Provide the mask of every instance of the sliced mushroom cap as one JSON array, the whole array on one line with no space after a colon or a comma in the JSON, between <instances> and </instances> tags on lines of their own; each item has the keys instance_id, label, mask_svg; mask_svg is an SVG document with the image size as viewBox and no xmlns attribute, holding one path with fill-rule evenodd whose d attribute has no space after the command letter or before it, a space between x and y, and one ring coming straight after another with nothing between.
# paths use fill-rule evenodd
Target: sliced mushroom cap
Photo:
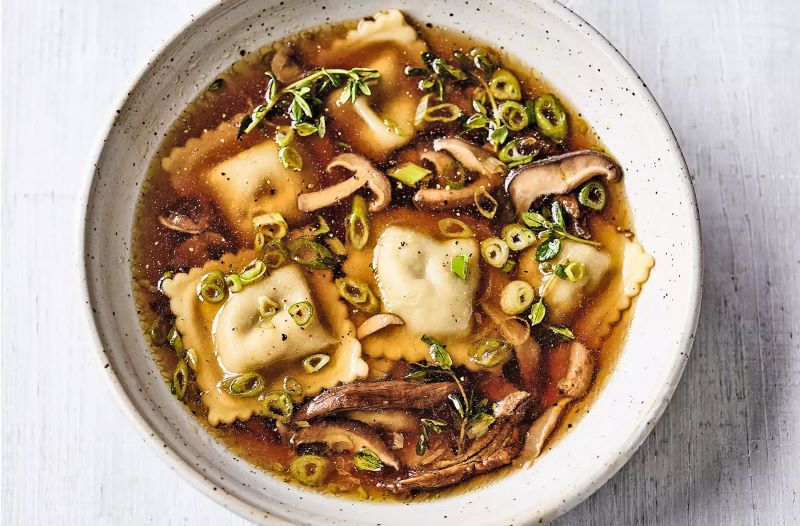
<instances>
[{"instance_id":1,"label":"sliced mushroom cap","mask_svg":"<svg viewBox=\"0 0 800 526\"><path fill-rule=\"evenodd\" d=\"M420 189L414 196L414 204L422 208L457 208L471 204L480 188L484 187L486 191L490 191L501 184L503 175L508 171L506 165L481 148L464 140L456 138L438 138L433 142L434 151L446 150L468 170L476 173L480 176L474 181L462 188L456 189L446 188L428 188ZM436 165L436 161L431 160Z\"/></svg>"},{"instance_id":2,"label":"sliced mushroom cap","mask_svg":"<svg viewBox=\"0 0 800 526\"><path fill-rule=\"evenodd\" d=\"M571 402L570 398L565 397L560 399L553 405L547 408L533 423L528 431L523 451L524 459L531 460L539 456L543 450L545 443L555 428L562 413L565 407Z\"/></svg>"},{"instance_id":3,"label":"sliced mushroom cap","mask_svg":"<svg viewBox=\"0 0 800 526\"><path fill-rule=\"evenodd\" d=\"M357 329L356 336L358 339L362 339L386 327L394 325L404 325L404 321L399 316L389 313L381 313L370 317L361 324Z\"/></svg>"},{"instance_id":4,"label":"sliced mushroom cap","mask_svg":"<svg viewBox=\"0 0 800 526\"><path fill-rule=\"evenodd\" d=\"M384 464L399 470L400 464L395 456L377 434L368 425L354 421L347 422L321 422L299 430L291 439L291 443L296 446L315 443L323 443L331 450L336 452L349 451L355 452L362 448L367 448L376 454Z\"/></svg>"},{"instance_id":5,"label":"sliced mushroom cap","mask_svg":"<svg viewBox=\"0 0 800 526\"><path fill-rule=\"evenodd\" d=\"M289 84L299 79L303 75L303 70L297 61L291 43L285 42L276 51L272 58L270 66L277 79L283 84Z\"/></svg>"},{"instance_id":6,"label":"sliced mushroom cap","mask_svg":"<svg viewBox=\"0 0 800 526\"><path fill-rule=\"evenodd\" d=\"M525 165L511 172L506 179L505 187L514 205L517 215L527 212L533 203L539 198L547 195L567 193L593 177L601 176L610 182L618 180L621 173L619 166L609 157L599 152L591 150L581 150L548 158Z\"/></svg>"},{"instance_id":7,"label":"sliced mushroom cap","mask_svg":"<svg viewBox=\"0 0 800 526\"><path fill-rule=\"evenodd\" d=\"M367 159L352 153L343 153L334 158L325 169L329 172L336 167L341 167L349 170L354 173L351 177L341 182L318 191L298 195L298 207L301 211L310 212L335 204L366 185L370 188L374 195L368 206L370 211L379 211L385 209L391 201L391 185L387 177L373 166Z\"/></svg>"},{"instance_id":8,"label":"sliced mushroom cap","mask_svg":"<svg viewBox=\"0 0 800 526\"><path fill-rule=\"evenodd\" d=\"M590 352L583 344L577 341L573 341L566 345L570 345L568 367L566 375L557 384L560 393L564 396L576 399L583 397L586 393L590 385L594 371L594 361Z\"/></svg>"},{"instance_id":9,"label":"sliced mushroom cap","mask_svg":"<svg viewBox=\"0 0 800 526\"><path fill-rule=\"evenodd\" d=\"M185 199L177 202L170 206L169 210L158 216L158 220L161 225L171 230L189 234L200 234L209 228L212 213L210 204L205 199Z\"/></svg>"}]
</instances>

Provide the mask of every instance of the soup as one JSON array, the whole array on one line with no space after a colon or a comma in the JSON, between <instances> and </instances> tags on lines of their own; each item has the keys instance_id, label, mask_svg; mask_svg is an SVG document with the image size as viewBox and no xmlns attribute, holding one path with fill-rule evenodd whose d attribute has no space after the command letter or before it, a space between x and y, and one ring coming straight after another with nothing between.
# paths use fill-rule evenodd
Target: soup
<instances>
[{"instance_id":1,"label":"soup","mask_svg":"<svg viewBox=\"0 0 800 526\"><path fill-rule=\"evenodd\" d=\"M431 496L515 464L535 469L534 461L586 406L612 364L623 338L627 313L654 263L633 235L619 166L604 150L586 123L533 71L489 47L443 29L416 23L394 9L357 22L313 30L244 56L210 84L175 122L152 166L138 206L132 267L139 311L154 354L173 393L214 435L241 457L285 480L334 494L362 498Z\"/></svg>"}]
</instances>

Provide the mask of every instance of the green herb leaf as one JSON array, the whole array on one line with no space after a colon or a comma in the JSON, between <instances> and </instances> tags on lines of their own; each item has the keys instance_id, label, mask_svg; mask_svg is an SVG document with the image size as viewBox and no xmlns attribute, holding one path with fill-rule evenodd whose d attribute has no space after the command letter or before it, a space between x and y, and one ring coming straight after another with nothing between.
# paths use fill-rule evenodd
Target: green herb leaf
<instances>
[{"instance_id":1,"label":"green herb leaf","mask_svg":"<svg viewBox=\"0 0 800 526\"><path fill-rule=\"evenodd\" d=\"M371 450L365 447L363 447L355 453L353 461L356 468L362 471L376 472L383 469L384 465L380 458Z\"/></svg>"},{"instance_id":2,"label":"green herb leaf","mask_svg":"<svg viewBox=\"0 0 800 526\"><path fill-rule=\"evenodd\" d=\"M508 136L508 128L505 126L500 126L491 131L489 136L489 140L493 145L498 146L502 145L506 140Z\"/></svg>"},{"instance_id":3,"label":"green herb leaf","mask_svg":"<svg viewBox=\"0 0 800 526\"><path fill-rule=\"evenodd\" d=\"M415 448L416 454L419 456L423 455L427 449L428 445L428 434L424 427L423 430L420 434Z\"/></svg>"},{"instance_id":4,"label":"green herb leaf","mask_svg":"<svg viewBox=\"0 0 800 526\"><path fill-rule=\"evenodd\" d=\"M513 260L509 260L502 266L501 270L507 274L511 273L516 265L516 262Z\"/></svg>"},{"instance_id":5,"label":"green herb leaf","mask_svg":"<svg viewBox=\"0 0 800 526\"><path fill-rule=\"evenodd\" d=\"M466 433L467 437L473 440L482 436L488 431L490 426L495 422L495 417L487 413L479 413L472 417L467 424L466 429Z\"/></svg>"},{"instance_id":6,"label":"green herb leaf","mask_svg":"<svg viewBox=\"0 0 800 526\"><path fill-rule=\"evenodd\" d=\"M452 358L446 350L446 346L433 338L423 335L421 339L425 343L430 346L429 351L430 356L437 365L444 370L450 370L452 366Z\"/></svg>"},{"instance_id":7,"label":"green herb leaf","mask_svg":"<svg viewBox=\"0 0 800 526\"><path fill-rule=\"evenodd\" d=\"M451 394L447 396L447 398L453 407L463 420L466 414L466 409L462 400L461 397L455 394Z\"/></svg>"},{"instance_id":8,"label":"green herb leaf","mask_svg":"<svg viewBox=\"0 0 800 526\"><path fill-rule=\"evenodd\" d=\"M558 264L553 265L552 270L553 274L554 274L558 277L565 280L569 280L565 272L565 266L562 264L558 263Z\"/></svg>"},{"instance_id":9,"label":"green herb leaf","mask_svg":"<svg viewBox=\"0 0 800 526\"><path fill-rule=\"evenodd\" d=\"M423 428L430 432L441 432L447 427L447 423L439 420L424 418L422 418L421 421Z\"/></svg>"},{"instance_id":10,"label":"green herb leaf","mask_svg":"<svg viewBox=\"0 0 800 526\"><path fill-rule=\"evenodd\" d=\"M547 240L540 244L536 251L536 260L540 262L550 260L557 256L561 249L561 239L556 237Z\"/></svg>"},{"instance_id":11,"label":"green herb leaf","mask_svg":"<svg viewBox=\"0 0 800 526\"><path fill-rule=\"evenodd\" d=\"M540 298L538 302L537 302L532 305L529 318L530 318L531 326L535 326L542 322L546 314L546 308L543 302L543 298Z\"/></svg>"},{"instance_id":12,"label":"green herb leaf","mask_svg":"<svg viewBox=\"0 0 800 526\"><path fill-rule=\"evenodd\" d=\"M535 212L526 212L522 214L522 219L525 224L530 227L534 229L548 228L549 222L542 214Z\"/></svg>"},{"instance_id":13,"label":"green herb leaf","mask_svg":"<svg viewBox=\"0 0 800 526\"><path fill-rule=\"evenodd\" d=\"M575 340L575 335L568 327L552 326L547 327L554 333L567 340Z\"/></svg>"},{"instance_id":14,"label":"green herb leaf","mask_svg":"<svg viewBox=\"0 0 800 526\"><path fill-rule=\"evenodd\" d=\"M224 86L224 79L220 78L216 79L209 85L208 90L209 92L213 92L218 90Z\"/></svg>"},{"instance_id":15,"label":"green herb leaf","mask_svg":"<svg viewBox=\"0 0 800 526\"><path fill-rule=\"evenodd\" d=\"M561 205L558 201L553 201L551 208L551 216L554 223L559 226L565 229L566 227L563 213Z\"/></svg>"},{"instance_id":16,"label":"green herb leaf","mask_svg":"<svg viewBox=\"0 0 800 526\"><path fill-rule=\"evenodd\" d=\"M411 372L404 376L404 380L411 381L418 381L420 382L425 380L428 376L428 371L425 369L420 369L415 371Z\"/></svg>"}]
</instances>

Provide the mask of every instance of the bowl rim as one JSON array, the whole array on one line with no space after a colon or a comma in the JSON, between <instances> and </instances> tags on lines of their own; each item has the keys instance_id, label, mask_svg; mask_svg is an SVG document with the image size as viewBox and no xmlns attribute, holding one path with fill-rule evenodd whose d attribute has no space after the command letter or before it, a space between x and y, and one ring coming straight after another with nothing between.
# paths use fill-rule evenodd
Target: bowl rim
<instances>
[{"instance_id":1,"label":"bowl rim","mask_svg":"<svg viewBox=\"0 0 800 526\"><path fill-rule=\"evenodd\" d=\"M263 524L294 524L279 514L264 515L264 511L231 494L202 474L163 441L140 413L123 387L115 371L106 359L101 336L101 330L92 305L86 256L86 250L89 234L88 223L91 197L94 186L97 166L107 139L119 115L135 88L150 71L157 59L176 39L196 25L201 25L217 11L226 7L226 3L213 3L193 14L154 49L145 63L129 77L114 99L103 126L99 128L85 164L86 172L78 193L78 224L73 262L76 267L78 296L83 306L84 330L89 333L96 361L108 388L143 440L168 466L196 489L226 509L243 518ZM535 3L559 16L574 29L586 29L581 37L588 39L627 75L641 81L637 89L648 96L647 105L661 128L677 164L687 176L678 180L684 195L694 211L694 220L686 237L694 249L692 254L696 260L696 270L687 279L690 288L691 304L685 315L682 340L678 344L672 366L659 397L645 416L643 425L625 441L623 452L607 463L603 473L578 486L547 514L548 522L572 509L593 494L621 469L639 448L663 415L676 390L692 350L702 302L703 258L699 212L695 190L684 156L674 132L655 97L625 56L594 26L558 0L531 0L531 6Z\"/></svg>"}]
</instances>

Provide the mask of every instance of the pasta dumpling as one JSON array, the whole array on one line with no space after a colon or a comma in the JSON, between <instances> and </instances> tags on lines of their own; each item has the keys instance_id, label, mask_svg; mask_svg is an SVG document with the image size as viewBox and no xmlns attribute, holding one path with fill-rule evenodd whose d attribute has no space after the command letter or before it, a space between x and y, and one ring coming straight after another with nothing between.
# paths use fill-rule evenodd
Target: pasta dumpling
<instances>
[{"instance_id":1,"label":"pasta dumpling","mask_svg":"<svg viewBox=\"0 0 800 526\"><path fill-rule=\"evenodd\" d=\"M231 397L223 388L223 381L233 373L257 370L263 375L269 390L282 389L284 378L290 376L297 380L306 395L315 395L323 389L367 377L368 366L361 356L361 345L355 337L355 328L348 318L346 308L340 301L330 272L305 272L293 266L278 269L271 276L232 295L222 304L204 303L197 298L197 285L206 273L216 270L224 272L237 271L255 257L255 251L246 250L235 254L226 254L220 259L165 280L163 290L170 299L170 307L175 317L175 327L180 332L185 347L193 349L197 356L195 373L202 400L208 408L208 422L213 425L248 419L261 408L258 398ZM315 306L314 317L319 319L309 329L298 334L293 320L283 320L276 315L274 335L255 327L249 299L258 302L258 295L275 294L273 300L282 305L293 303L295 298L310 298ZM317 372L306 372L299 361L304 355L324 350L331 360ZM223 332L243 331L244 336L222 336ZM289 334L299 336L293 343ZM284 346L283 334L288 335Z\"/></svg>"},{"instance_id":2,"label":"pasta dumpling","mask_svg":"<svg viewBox=\"0 0 800 526\"><path fill-rule=\"evenodd\" d=\"M333 92L326 103L329 115L351 145L375 160L383 160L389 153L410 142L413 137L415 112L419 101L419 96L415 80L405 75L402 69L407 65L421 66L421 53L427 50L427 46L398 10L388 10L376 14L372 20L362 20L356 29L349 31L344 38L335 41L330 48L319 53L313 60L323 66L350 67L365 67L377 70L381 75L380 80L369 87L372 94L368 97L359 97L354 103L338 104L340 90Z\"/></svg>"},{"instance_id":3,"label":"pasta dumpling","mask_svg":"<svg viewBox=\"0 0 800 526\"><path fill-rule=\"evenodd\" d=\"M235 123L225 121L217 129L206 132L198 138L190 139L183 147L173 148L169 156L162 160L162 168L171 175L172 183L178 193L184 195L204 194L216 203L228 224L241 240L252 237L252 220L255 216L269 212L278 212L290 223L295 223L307 217L297 206L297 197L311 186L316 177L312 168L308 166L297 172L283 166L278 157L278 145L270 139L254 142L253 137L257 138L257 134L247 137L244 145L237 144ZM299 141L295 146L301 156L305 153Z\"/></svg>"}]
</instances>

